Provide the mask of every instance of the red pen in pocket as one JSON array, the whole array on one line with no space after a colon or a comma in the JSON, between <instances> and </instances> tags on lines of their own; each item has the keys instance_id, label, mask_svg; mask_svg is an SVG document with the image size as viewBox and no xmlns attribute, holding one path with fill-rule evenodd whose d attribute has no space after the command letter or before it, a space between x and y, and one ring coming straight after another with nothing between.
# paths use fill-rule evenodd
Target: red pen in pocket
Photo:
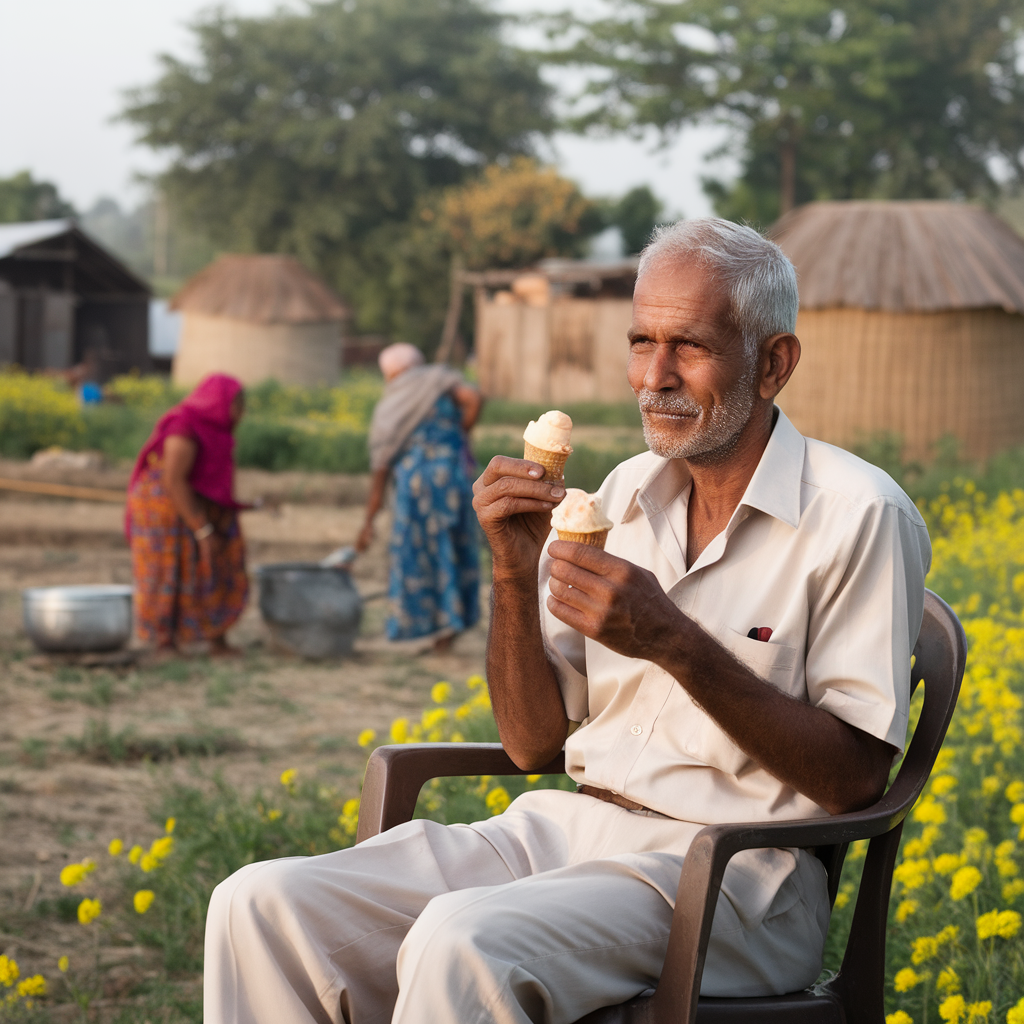
<instances>
[{"instance_id":1,"label":"red pen in pocket","mask_svg":"<svg viewBox=\"0 0 1024 1024\"><path fill-rule=\"evenodd\" d=\"M747 634L748 638L764 642L768 642L772 635L773 631L771 627L752 627Z\"/></svg>"}]
</instances>

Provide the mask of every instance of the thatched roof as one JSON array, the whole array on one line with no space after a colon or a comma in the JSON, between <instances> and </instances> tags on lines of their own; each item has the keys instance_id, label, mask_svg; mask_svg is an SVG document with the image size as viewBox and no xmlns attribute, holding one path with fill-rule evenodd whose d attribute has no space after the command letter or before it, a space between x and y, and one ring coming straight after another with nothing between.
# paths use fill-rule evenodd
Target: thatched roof
<instances>
[{"instance_id":1,"label":"thatched roof","mask_svg":"<svg viewBox=\"0 0 1024 1024\"><path fill-rule=\"evenodd\" d=\"M318 323L343 320L350 311L325 283L293 257L282 255L224 255L192 277L172 299L170 308L187 314L192 312L262 324L283 323Z\"/></svg>"},{"instance_id":2,"label":"thatched roof","mask_svg":"<svg viewBox=\"0 0 1024 1024\"><path fill-rule=\"evenodd\" d=\"M1024 240L999 218L974 205L934 201L850 201L810 203L782 217L768 233L793 261L799 276L801 309L849 307L895 311L935 311L997 307L1013 313L1024 313Z\"/></svg>"}]
</instances>

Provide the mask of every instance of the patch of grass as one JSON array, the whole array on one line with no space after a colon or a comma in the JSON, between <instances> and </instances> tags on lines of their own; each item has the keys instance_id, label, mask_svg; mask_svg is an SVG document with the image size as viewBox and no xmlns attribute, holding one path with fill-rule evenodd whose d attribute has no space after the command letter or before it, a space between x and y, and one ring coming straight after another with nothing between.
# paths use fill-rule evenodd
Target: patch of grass
<instances>
[{"instance_id":1,"label":"patch of grass","mask_svg":"<svg viewBox=\"0 0 1024 1024\"><path fill-rule=\"evenodd\" d=\"M67 666L58 666L54 674L54 678L58 683L71 684L76 684L83 681L83 675L81 671L75 668Z\"/></svg>"},{"instance_id":2,"label":"patch of grass","mask_svg":"<svg viewBox=\"0 0 1024 1024\"><path fill-rule=\"evenodd\" d=\"M20 742L21 761L30 767L40 769L46 767L48 758L49 742L44 739L36 737L27 737Z\"/></svg>"},{"instance_id":3,"label":"patch of grass","mask_svg":"<svg viewBox=\"0 0 1024 1024\"><path fill-rule=\"evenodd\" d=\"M87 704L97 707L107 707L113 702L114 692L114 681L112 677L104 675L93 680L90 690L82 699Z\"/></svg>"},{"instance_id":4,"label":"patch of grass","mask_svg":"<svg viewBox=\"0 0 1024 1024\"><path fill-rule=\"evenodd\" d=\"M235 687L230 678L222 675L217 675L209 683L206 690L206 703L212 707L224 707L230 705L230 699L235 691Z\"/></svg>"},{"instance_id":5,"label":"patch of grass","mask_svg":"<svg viewBox=\"0 0 1024 1024\"><path fill-rule=\"evenodd\" d=\"M74 894L64 894L52 899L42 899L37 901L33 908L33 913L41 917L56 917L63 922L77 922L77 910L82 897Z\"/></svg>"},{"instance_id":6,"label":"patch of grass","mask_svg":"<svg viewBox=\"0 0 1024 1024\"><path fill-rule=\"evenodd\" d=\"M191 677L191 668L187 661L181 660L172 660L161 665L156 668L155 673L159 678L165 681L179 683L184 683L189 681Z\"/></svg>"},{"instance_id":7,"label":"patch of grass","mask_svg":"<svg viewBox=\"0 0 1024 1024\"><path fill-rule=\"evenodd\" d=\"M234 733L228 730L214 729L198 733L181 733L170 736L139 736L131 725L117 732L112 732L107 721L89 720L80 738L67 740L67 746L83 759L103 764L117 764L142 760L157 762L172 760L183 757L213 756L245 749L245 743Z\"/></svg>"}]
</instances>

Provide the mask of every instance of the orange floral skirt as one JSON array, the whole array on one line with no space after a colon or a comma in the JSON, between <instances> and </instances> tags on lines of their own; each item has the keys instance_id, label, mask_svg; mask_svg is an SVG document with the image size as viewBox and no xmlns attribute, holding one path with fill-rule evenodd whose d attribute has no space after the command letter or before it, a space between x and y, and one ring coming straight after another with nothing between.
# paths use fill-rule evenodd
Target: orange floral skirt
<instances>
[{"instance_id":1,"label":"orange floral skirt","mask_svg":"<svg viewBox=\"0 0 1024 1024\"><path fill-rule=\"evenodd\" d=\"M163 487L160 461L151 461L127 496L127 516L135 587L134 612L137 633L144 643L161 646L221 638L243 613L248 597L248 580L245 569L245 549L236 511L205 500L206 512L222 542L210 574L201 562L197 543Z\"/></svg>"}]
</instances>

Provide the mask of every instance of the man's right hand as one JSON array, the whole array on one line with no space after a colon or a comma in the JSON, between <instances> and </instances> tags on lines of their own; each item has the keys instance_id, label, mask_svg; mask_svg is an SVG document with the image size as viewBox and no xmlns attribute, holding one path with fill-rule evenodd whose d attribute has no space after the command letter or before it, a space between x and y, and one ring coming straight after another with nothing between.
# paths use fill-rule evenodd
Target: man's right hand
<instances>
[{"instance_id":1,"label":"man's right hand","mask_svg":"<svg viewBox=\"0 0 1024 1024\"><path fill-rule=\"evenodd\" d=\"M538 463L496 455L490 462L474 485L474 509L491 546L494 579L535 578L542 548L550 532L551 511L566 495L564 484L543 482L544 468Z\"/></svg>"}]
</instances>

